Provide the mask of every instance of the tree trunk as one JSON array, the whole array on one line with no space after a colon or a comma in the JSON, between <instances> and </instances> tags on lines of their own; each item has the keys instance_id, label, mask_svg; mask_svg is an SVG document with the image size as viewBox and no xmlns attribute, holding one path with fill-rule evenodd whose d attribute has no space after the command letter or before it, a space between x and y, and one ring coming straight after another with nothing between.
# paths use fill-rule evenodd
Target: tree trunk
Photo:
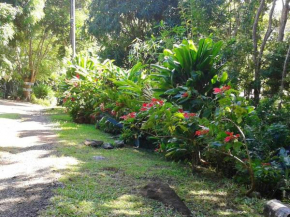
<instances>
[{"instance_id":1,"label":"tree trunk","mask_svg":"<svg viewBox=\"0 0 290 217\"><path fill-rule=\"evenodd\" d=\"M290 6L289 8L289 6L290 0L285 0L285 2L283 6L282 14L281 15L279 28L278 37L278 42L282 42L284 38L284 33L288 17L289 11Z\"/></svg>"},{"instance_id":2,"label":"tree trunk","mask_svg":"<svg viewBox=\"0 0 290 217\"><path fill-rule=\"evenodd\" d=\"M260 98L261 87L260 74L261 65L263 53L267 42L273 30L272 27L273 17L274 11L276 4L276 0L273 0L272 6L269 15L268 27L263 39L259 52L258 49L258 38L257 34L258 28L259 18L263 10L265 4L265 0L261 0L261 2L258 11L256 15L255 20L253 27L253 37L254 53L253 57L254 67L254 73L255 77L254 84L254 101L256 105L258 105Z\"/></svg>"},{"instance_id":3,"label":"tree trunk","mask_svg":"<svg viewBox=\"0 0 290 217\"><path fill-rule=\"evenodd\" d=\"M260 64L258 60L258 54L259 56L258 47L258 37L257 33L258 29L259 19L262 12L265 4L265 0L261 0L260 3L258 10L256 14L253 26L253 32L252 36L253 42L253 56L254 74L254 99L256 106L259 102L260 96Z\"/></svg>"},{"instance_id":4,"label":"tree trunk","mask_svg":"<svg viewBox=\"0 0 290 217\"><path fill-rule=\"evenodd\" d=\"M290 56L290 43L288 49L284 63L283 69L281 82L280 93L281 100L279 104L279 109L281 109L282 105L282 98L284 89L284 85L287 71L287 67L289 62Z\"/></svg>"}]
</instances>

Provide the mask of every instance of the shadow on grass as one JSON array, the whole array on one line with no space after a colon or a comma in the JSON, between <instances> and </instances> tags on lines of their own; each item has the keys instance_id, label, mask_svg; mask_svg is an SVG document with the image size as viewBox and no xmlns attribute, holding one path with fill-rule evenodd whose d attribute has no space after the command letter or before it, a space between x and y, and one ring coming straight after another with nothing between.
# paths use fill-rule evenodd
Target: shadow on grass
<instances>
[{"instance_id":1,"label":"shadow on grass","mask_svg":"<svg viewBox=\"0 0 290 217\"><path fill-rule=\"evenodd\" d=\"M161 181L170 185L184 201L195 216L261 216L263 201L243 197L237 186L229 180L217 178L213 172L209 172L192 176L192 173L186 165L166 161L157 154L139 149L128 148L111 150L97 149L84 146L82 143L86 138L102 140L106 142L111 142L110 136L99 131L95 130L93 126L76 124L69 121L58 120L56 115L63 117L64 115L54 113L52 117L54 121L58 121L60 129L62 130L58 131L61 144L58 149L61 154L75 158L82 163L72 167L65 171L62 181L66 187L57 190L55 195L52 200L52 206L42 216L149 216L182 216L174 211L158 202L141 197L138 193L140 189L151 181ZM94 161L94 156L103 156L105 160Z\"/></svg>"}]
</instances>

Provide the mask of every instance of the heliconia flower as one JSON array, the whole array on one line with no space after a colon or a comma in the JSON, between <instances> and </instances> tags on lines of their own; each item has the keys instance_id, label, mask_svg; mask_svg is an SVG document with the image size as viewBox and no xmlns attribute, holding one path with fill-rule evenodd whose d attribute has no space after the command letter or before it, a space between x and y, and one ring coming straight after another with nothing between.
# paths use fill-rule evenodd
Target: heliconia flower
<instances>
[{"instance_id":1,"label":"heliconia flower","mask_svg":"<svg viewBox=\"0 0 290 217\"><path fill-rule=\"evenodd\" d=\"M239 138L240 136L240 134L233 135L235 134L232 132L225 131L227 132L224 132L228 135L224 140L224 142L229 142Z\"/></svg>"},{"instance_id":2,"label":"heliconia flower","mask_svg":"<svg viewBox=\"0 0 290 217\"><path fill-rule=\"evenodd\" d=\"M203 129L205 130L199 130L195 132L195 136L199 136L204 135L210 132L209 131L208 129Z\"/></svg>"},{"instance_id":3,"label":"heliconia flower","mask_svg":"<svg viewBox=\"0 0 290 217\"><path fill-rule=\"evenodd\" d=\"M189 96L190 95L186 92L182 94L182 98L185 98Z\"/></svg>"}]
</instances>

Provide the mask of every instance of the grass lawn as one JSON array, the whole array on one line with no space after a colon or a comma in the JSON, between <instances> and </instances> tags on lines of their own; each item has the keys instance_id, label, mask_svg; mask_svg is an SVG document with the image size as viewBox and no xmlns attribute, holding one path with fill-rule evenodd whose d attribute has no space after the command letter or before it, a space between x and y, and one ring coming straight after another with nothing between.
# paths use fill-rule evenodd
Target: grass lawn
<instances>
[{"instance_id":1,"label":"grass lawn","mask_svg":"<svg viewBox=\"0 0 290 217\"><path fill-rule=\"evenodd\" d=\"M96 139L108 142L113 141L109 135L94 129L93 125L81 125L73 123L70 118L59 109L47 111L52 121L56 123L56 128L60 142L58 146L58 150L61 155L72 157L78 160L78 164L71 167L62 172L63 175L60 181L64 184L65 187L55 190L55 195L52 199L52 205L41 216L149 216L158 216L162 217L173 216L182 216L178 213L173 211L169 208L156 201L144 198L138 194L138 189L144 186L152 180L158 180L169 184L184 201L195 216L262 216L263 205L265 200L244 197L242 193L245 190L239 187L230 180L219 177L213 171L206 171L200 174L192 175L190 169L182 164L167 161L159 154L139 149L127 148L110 150L96 149L84 146L82 143L85 139ZM103 156L107 160L95 161L93 156Z\"/></svg>"}]
</instances>

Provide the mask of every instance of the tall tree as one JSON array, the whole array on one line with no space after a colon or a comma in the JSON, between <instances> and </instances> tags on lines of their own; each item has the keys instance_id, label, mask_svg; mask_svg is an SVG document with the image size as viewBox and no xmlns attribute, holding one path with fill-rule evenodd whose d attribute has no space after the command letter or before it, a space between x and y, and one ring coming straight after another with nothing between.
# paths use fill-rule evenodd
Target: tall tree
<instances>
[{"instance_id":1,"label":"tall tree","mask_svg":"<svg viewBox=\"0 0 290 217\"><path fill-rule=\"evenodd\" d=\"M282 3L283 3L283 7L280 20L280 24L278 34L278 41L281 42L282 42L284 38L284 34L286 25L288 18L290 7L290 0L283 0Z\"/></svg>"}]
</instances>

